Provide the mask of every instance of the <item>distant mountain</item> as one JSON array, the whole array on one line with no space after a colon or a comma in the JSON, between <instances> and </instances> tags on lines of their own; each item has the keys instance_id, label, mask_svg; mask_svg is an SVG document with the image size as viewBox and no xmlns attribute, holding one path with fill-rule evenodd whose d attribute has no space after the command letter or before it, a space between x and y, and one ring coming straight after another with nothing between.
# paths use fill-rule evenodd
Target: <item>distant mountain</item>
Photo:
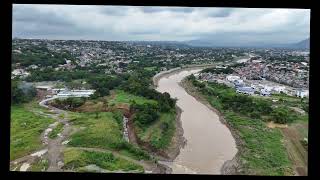
<instances>
[{"instance_id":1,"label":"distant mountain","mask_svg":"<svg viewBox=\"0 0 320 180\"><path fill-rule=\"evenodd\" d=\"M294 48L309 49L310 47L310 38L308 38L292 45L293 49Z\"/></svg>"},{"instance_id":2,"label":"distant mountain","mask_svg":"<svg viewBox=\"0 0 320 180\"><path fill-rule=\"evenodd\" d=\"M285 44L275 44L259 42L253 43L244 43L240 41L230 39L228 40L221 40L221 41L217 39L218 40L201 39L186 41L183 43L196 47L240 47L259 48L285 48L304 49L309 49L309 43L310 45L309 37L308 39L301 41L297 43Z\"/></svg>"},{"instance_id":3,"label":"distant mountain","mask_svg":"<svg viewBox=\"0 0 320 180\"><path fill-rule=\"evenodd\" d=\"M183 42L173 41L125 41L128 43L138 45L145 45L158 46L174 48L186 48L190 47L189 45Z\"/></svg>"}]
</instances>

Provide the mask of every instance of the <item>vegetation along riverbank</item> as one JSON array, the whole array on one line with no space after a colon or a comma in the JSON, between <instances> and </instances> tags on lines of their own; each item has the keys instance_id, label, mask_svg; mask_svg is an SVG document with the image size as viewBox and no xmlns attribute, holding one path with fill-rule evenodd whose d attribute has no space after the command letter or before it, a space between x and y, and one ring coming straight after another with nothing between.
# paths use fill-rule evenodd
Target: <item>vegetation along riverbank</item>
<instances>
[{"instance_id":1,"label":"vegetation along riverbank","mask_svg":"<svg viewBox=\"0 0 320 180\"><path fill-rule=\"evenodd\" d=\"M272 98L279 99L284 97L277 95L270 98L260 97L253 97L237 94L234 89L221 84L210 82L199 82L192 74L180 84L192 95L206 104L210 104L216 111L220 112L221 118L231 130L236 140L239 151L235 158L232 161L226 162L221 173L230 174L274 175L284 175L303 174L306 167L302 167L297 162L299 158L296 151L288 146L292 140L292 137L286 135L286 131L299 124L301 126L305 125L308 120L307 115L298 113L287 106L299 106L300 101L288 100L273 102ZM278 123L287 124L289 128L284 129L268 127L270 121L274 121Z\"/></svg>"}]
</instances>

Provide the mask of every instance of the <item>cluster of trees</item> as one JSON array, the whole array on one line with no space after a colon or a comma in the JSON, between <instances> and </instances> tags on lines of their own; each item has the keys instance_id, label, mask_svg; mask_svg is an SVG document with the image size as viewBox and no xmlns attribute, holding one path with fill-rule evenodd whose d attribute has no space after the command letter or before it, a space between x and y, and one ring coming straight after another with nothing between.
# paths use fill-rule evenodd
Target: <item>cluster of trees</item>
<instances>
[{"instance_id":1,"label":"cluster of trees","mask_svg":"<svg viewBox=\"0 0 320 180\"><path fill-rule=\"evenodd\" d=\"M24 84L21 82L17 80L13 80L12 82L11 80L11 103L14 104L19 104L31 101L36 95L36 90L32 85L28 85Z\"/></svg>"},{"instance_id":2,"label":"cluster of trees","mask_svg":"<svg viewBox=\"0 0 320 180\"><path fill-rule=\"evenodd\" d=\"M95 77L91 77L87 78L87 82L91 85L92 88L96 90L94 95L92 96L95 98L97 97L101 97L109 95L109 91L117 87L121 84L121 80L119 77L109 76L97 76Z\"/></svg>"},{"instance_id":3,"label":"cluster of trees","mask_svg":"<svg viewBox=\"0 0 320 180\"><path fill-rule=\"evenodd\" d=\"M60 109L72 110L83 105L85 103L86 99L87 98L70 97L69 98L63 99L55 99L52 103L52 105Z\"/></svg>"},{"instance_id":4,"label":"cluster of trees","mask_svg":"<svg viewBox=\"0 0 320 180\"><path fill-rule=\"evenodd\" d=\"M162 112L167 112L174 108L176 101L175 99L172 99L168 93L161 93L151 88L150 87L151 82L150 75L148 75L149 71L142 71L136 73L136 74L129 76L127 80L123 80L121 86L120 84L120 88L126 91L135 95L142 96L157 101L159 106L159 110Z\"/></svg>"},{"instance_id":5,"label":"cluster of trees","mask_svg":"<svg viewBox=\"0 0 320 180\"><path fill-rule=\"evenodd\" d=\"M150 103L142 104L138 104L134 103L130 106L131 110L135 113L134 119L133 119L135 124L141 128L142 128L146 127L159 118L159 106L156 104L148 104Z\"/></svg>"},{"instance_id":6,"label":"cluster of trees","mask_svg":"<svg viewBox=\"0 0 320 180\"><path fill-rule=\"evenodd\" d=\"M38 70L31 71L31 72L30 76L26 77L26 79L25 80L30 82L45 81L59 81L71 82L72 80L79 79L84 79L88 77L96 76L97 74L92 72L84 71L86 70L67 71L55 71L54 69L50 68L46 68L46 69L42 71Z\"/></svg>"}]
</instances>

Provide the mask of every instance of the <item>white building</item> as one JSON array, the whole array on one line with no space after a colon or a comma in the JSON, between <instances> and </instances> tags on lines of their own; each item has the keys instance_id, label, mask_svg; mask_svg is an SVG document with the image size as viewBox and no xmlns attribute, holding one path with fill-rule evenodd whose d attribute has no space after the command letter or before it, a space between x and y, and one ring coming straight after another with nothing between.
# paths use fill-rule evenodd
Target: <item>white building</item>
<instances>
[{"instance_id":1,"label":"white building","mask_svg":"<svg viewBox=\"0 0 320 180\"><path fill-rule=\"evenodd\" d=\"M67 89L63 88L58 89L60 88L55 88L50 90L53 92L51 93L56 94L60 92L67 91L65 90Z\"/></svg>"},{"instance_id":2,"label":"white building","mask_svg":"<svg viewBox=\"0 0 320 180\"><path fill-rule=\"evenodd\" d=\"M263 90L264 88L265 90L270 92L271 91L275 88L272 86L264 86Z\"/></svg>"},{"instance_id":3,"label":"white building","mask_svg":"<svg viewBox=\"0 0 320 180\"><path fill-rule=\"evenodd\" d=\"M94 94L95 90L75 90L67 91L68 90L60 92L56 95L59 97L63 97L61 98L66 97L88 97L93 94Z\"/></svg>"},{"instance_id":4,"label":"white building","mask_svg":"<svg viewBox=\"0 0 320 180\"><path fill-rule=\"evenodd\" d=\"M234 82L236 80L240 80L240 77L239 76L229 75L225 77L227 78L226 79L229 81Z\"/></svg>"},{"instance_id":5,"label":"white building","mask_svg":"<svg viewBox=\"0 0 320 180\"><path fill-rule=\"evenodd\" d=\"M255 94L254 93L254 89L251 87L240 87L238 88L237 88L236 92L239 93L251 95Z\"/></svg>"},{"instance_id":6,"label":"white building","mask_svg":"<svg viewBox=\"0 0 320 180\"><path fill-rule=\"evenodd\" d=\"M285 86L277 86L273 88L274 91L278 93L282 93L281 92L285 93L286 91Z\"/></svg>"},{"instance_id":7,"label":"white building","mask_svg":"<svg viewBox=\"0 0 320 180\"><path fill-rule=\"evenodd\" d=\"M296 96L300 97L301 98L308 97L309 95L309 90L297 90L296 92Z\"/></svg>"},{"instance_id":8,"label":"white building","mask_svg":"<svg viewBox=\"0 0 320 180\"><path fill-rule=\"evenodd\" d=\"M16 69L12 71L12 75L15 76L20 76L25 77L31 74L23 69Z\"/></svg>"},{"instance_id":9,"label":"white building","mask_svg":"<svg viewBox=\"0 0 320 180\"><path fill-rule=\"evenodd\" d=\"M261 89L260 94L262 96L270 96L270 91L269 91L266 89Z\"/></svg>"},{"instance_id":10,"label":"white building","mask_svg":"<svg viewBox=\"0 0 320 180\"><path fill-rule=\"evenodd\" d=\"M45 90L46 91L51 90L52 86L36 86L36 89L41 90Z\"/></svg>"}]
</instances>

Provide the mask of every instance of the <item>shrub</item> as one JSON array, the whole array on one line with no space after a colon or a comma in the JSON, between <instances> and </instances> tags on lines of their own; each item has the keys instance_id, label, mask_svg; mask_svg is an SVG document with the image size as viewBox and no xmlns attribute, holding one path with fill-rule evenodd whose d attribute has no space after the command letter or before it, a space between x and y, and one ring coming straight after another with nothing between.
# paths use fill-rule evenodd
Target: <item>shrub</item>
<instances>
[{"instance_id":1,"label":"shrub","mask_svg":"<svg viewBox=\"0 0 320 180\"><path fill-rule=\"evenodd\" d=\"M272 119L273 117L274 122L283 124L287 123L292 122L294 117L294 113L290 112L289 109L282 107L278 107L280 108L275 108L271 114Z\"/></svg>"}]
</instances>

